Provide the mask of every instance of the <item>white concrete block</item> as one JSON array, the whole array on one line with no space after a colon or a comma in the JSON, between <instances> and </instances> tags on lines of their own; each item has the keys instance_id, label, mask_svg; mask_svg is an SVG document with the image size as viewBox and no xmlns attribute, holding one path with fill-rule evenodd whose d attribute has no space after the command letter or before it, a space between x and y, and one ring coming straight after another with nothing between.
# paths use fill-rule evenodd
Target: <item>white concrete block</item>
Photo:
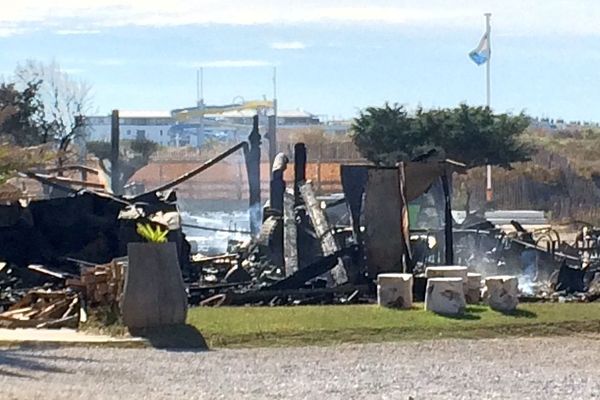
<instances>
[{"instance_id":1,"label":"white concrete block","mask_svg":"<svg viewBox=\"0 0 600 400\"><path fill-rule=\"evenodd\" d=\"M464 283L462 278L458 277L452 277L448 278L428 278L425 300L425 310L446 315L458 315L464 312L466 305L464 293Z\"/></svg>"},{"instance_id":2,"label":"white concrete block","mask_svg":"<svg viewBox=\"0 0 600 400\"><path fill-rule=\"evenodd\" d=\"M516 276L503 275L501 276L492 276L485 279L486 290L485 297L486 301L492 309L505 312L515 310L518 304L518 280Z\"/></svg>"},{"instance_id":3,"label":"white concrete block","mask_svg":"<svg viewBox=\"0 0 600 400\"><path fill-rule=\"evenodd\" d=\"M402 308L406 309L412 307L413 301L412 291L413 285L413 278L412 274L394 273L382 273L377 276L377 291L378 305L383 307L398 308Z\"/></svg>"},{"instance_id":4,"label":"white concrete block","mask_svg":"<svg viewBox=\"0 0 600 400\"><path fill-rule=\"evenodd\" d=\"M431 266L427 267L425 273L427 278L432 278L447 277L445 278L453 277L457 277L462 278L465 283L467 280L467 274L468 274L466 266Z\"/></svg>"}]
</instances>

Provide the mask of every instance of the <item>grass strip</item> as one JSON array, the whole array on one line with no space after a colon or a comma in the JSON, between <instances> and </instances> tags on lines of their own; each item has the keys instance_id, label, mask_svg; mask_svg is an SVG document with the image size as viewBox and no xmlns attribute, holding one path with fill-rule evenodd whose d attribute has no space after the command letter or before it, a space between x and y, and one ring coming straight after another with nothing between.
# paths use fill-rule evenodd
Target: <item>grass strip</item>
<instances>
[{"instance_id":1,"label":"grass strip","mask_svg":"<svg viewBox=\"0 0 600 400\"><path fill-rule=\"evenodd\" d=\"M201 332L210 348L219 347L225 348L324 345L344 343L359 343L446 338L497 338L511 336L546 336L569 335L576 333L600 333L600 304L592 303L588 304L576 303L565 304L551 303L521 304L517 312L509 314L500 313L483 306L469 306L466 314L460 317L447 317L425 312L420 304L411 310L394 310L368 305L307 306L289 307L229 307L211 308L199 307L190 309L187 322Z\"/></svg>"}]
</instances>

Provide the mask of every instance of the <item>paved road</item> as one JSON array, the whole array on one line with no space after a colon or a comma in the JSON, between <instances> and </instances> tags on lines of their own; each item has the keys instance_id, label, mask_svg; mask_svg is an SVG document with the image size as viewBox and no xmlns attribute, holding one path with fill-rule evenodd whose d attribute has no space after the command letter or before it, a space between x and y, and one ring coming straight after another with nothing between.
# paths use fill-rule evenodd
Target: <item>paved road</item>
<instances>
[{"instance_id":1,"label":"paved road","mask_svg":"<svg viewBox=\"0 0 600 400\"><path fill-rule=\"evenodd\" d=\"M600 338L573 337L545 339L455 340L319 347L280 349L227 350L204 352L180 352L149 349L122 349L78 348L43 350L6 349L0 351L0 399L11 399L273 399L588 399L600 396Z\"/></svg>"}]
</instances>

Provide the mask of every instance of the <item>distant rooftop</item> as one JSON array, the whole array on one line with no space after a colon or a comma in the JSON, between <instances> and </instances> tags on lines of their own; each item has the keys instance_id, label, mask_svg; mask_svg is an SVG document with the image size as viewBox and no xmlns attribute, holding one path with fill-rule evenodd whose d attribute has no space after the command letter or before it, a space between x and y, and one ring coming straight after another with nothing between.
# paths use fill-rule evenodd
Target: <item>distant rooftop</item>
<instances>
[{"instance_id":1,"label":"distant rooftop","mask_svg":"<svg viewBox=\"0 0 600 400\"><path fill-rule=\"evenodd\" d=\"M297 109L293 110L282 110L277 112L278 117L287 118L311 118L315 116L315 115L309 112L302 109Z\"/></svg>"},{"instance_id":2,"label":"distant rooftop","mask_svg":"<svg viewBox=\"0 0 600 400\"><path fill-rule=\"evenodd\" d=\"M136 110L119 110L119 118L171 118L171 111L160 111L140 110L134 111Z\"/></svg>"},{"instance_id":3,"label":"distant rooftop","mask_svg":"<svg viewBox=\"0 0 600 400\"><path fill-rule=\"evenodd\" d=\"M122 118L171 118L171 111L162 111L140 110L119 110L119 117ZM87 117L89 118L110 118L110 114L108 115L93 115Z\"/></svg>"}]
</instances>

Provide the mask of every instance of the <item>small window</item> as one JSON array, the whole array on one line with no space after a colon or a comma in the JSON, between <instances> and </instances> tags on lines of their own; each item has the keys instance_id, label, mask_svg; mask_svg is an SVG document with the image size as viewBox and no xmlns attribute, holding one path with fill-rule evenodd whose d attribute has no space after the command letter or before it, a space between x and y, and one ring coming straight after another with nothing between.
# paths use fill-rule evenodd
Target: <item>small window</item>
<instances>
[{"instance_id":1,"label":"small window","mask_svg":"<svg viewBox=\"0 0 600 400\"><path fill-rule=\"evenodd\" d=\"M127 135L131 135L131 130L127 130L126 134L127 132Z\"/></svg>"}]
</instances>

